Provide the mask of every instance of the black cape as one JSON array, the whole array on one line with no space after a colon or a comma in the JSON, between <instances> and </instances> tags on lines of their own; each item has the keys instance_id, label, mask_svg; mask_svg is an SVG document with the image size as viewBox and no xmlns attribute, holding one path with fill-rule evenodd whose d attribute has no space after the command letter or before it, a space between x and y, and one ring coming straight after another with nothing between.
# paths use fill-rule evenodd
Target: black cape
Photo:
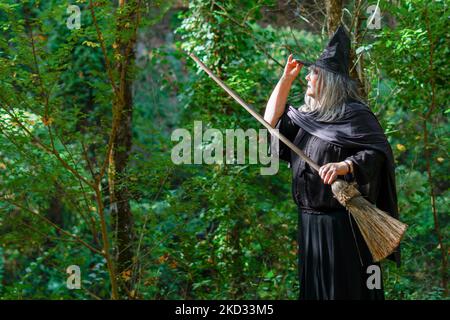
<instances>
[{"instance_id":1,"label":"black cape","mask_svg":"<svg viewBox=\"0 0 450 320\"><path fill-rule=\"evenodd\" d=\"M385 134L378 120L371 110L364 104L358 101L353 100L349 100L346 106L344 116L338 120L331 122L325 122L316 120L315 112L309 113L301 112L290 105L287 113L288 117L297 125L309 133L332 144L343 148L368 149L373 149L382 152L385 156L386 161L383 161L380 178L380 191L375 204L378 208L384 211L394 218L398 219L399 215L397 203L397 198L395 176L395 166L393 152ZM400 246L387 258L394 261L400 266Z\"/></svg>"}]
</instances>

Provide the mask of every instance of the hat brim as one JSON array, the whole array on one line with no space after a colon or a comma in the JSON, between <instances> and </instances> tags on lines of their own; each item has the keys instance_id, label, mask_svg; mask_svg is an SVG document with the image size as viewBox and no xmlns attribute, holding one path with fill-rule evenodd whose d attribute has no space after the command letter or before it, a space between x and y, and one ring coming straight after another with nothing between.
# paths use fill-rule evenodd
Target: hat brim
<instances>
[{"instance_id":1,"label":"hat brim","mask_svg":"<svg viewBox=\"0 0 450 320\"><path fill-rule=\"evenodd\" d=\"M314 62L301 60L299 59L294 58L294 59L302 64L302 65L306 66L310 66L314 64Z\"/></svg>"}]
</instances>

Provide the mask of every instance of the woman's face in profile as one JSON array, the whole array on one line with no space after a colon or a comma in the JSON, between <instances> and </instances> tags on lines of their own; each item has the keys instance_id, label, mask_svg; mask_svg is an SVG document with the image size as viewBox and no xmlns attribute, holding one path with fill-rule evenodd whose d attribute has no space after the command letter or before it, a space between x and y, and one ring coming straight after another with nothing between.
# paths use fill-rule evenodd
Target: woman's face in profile
<instances>
[{"instance_id":1,"label":"woman's face in profile","mask_svg":"<svg viewBox=\"0 0 450 320\"><path fill-rule=\"evenodd\" d=\"M318 80L318 75L317 68L313 66L309 68L309 72L306 77L305 79L308 81L307 86L307 90L306 94L311 97L313 98L317 98L315 97L316 93L316 88Z\"/></svg>"}]
</instances>

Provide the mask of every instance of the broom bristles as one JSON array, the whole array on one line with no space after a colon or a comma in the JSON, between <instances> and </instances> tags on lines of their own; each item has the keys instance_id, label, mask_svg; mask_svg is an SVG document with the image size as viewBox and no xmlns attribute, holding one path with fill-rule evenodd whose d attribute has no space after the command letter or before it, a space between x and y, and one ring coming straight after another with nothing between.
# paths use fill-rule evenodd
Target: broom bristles
<instances>
[{"instance_id":1,"label":"broom bristles","mask_svg":"<svg viewBox=\"0 0 450 320\"><path fill-rule=\"evenodd\" d=\"M389 256L399 245L407 228L407 225L389 215L364 198L356 188L355 183L350 184L342 180L336 180L332 185L332 190L337 200L346 207L348 211L352 214L370 251L374 261L377 262Z\"/></svg>"}]
</instances>

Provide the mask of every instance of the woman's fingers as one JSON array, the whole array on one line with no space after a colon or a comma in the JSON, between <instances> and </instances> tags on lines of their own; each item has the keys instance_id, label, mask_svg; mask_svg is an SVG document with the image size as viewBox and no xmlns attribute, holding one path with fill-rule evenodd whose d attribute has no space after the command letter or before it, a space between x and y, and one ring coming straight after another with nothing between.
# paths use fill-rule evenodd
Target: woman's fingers
<instances>
[{"instance_id":1,"label":"woman's fingers","mask_svg":"<svg viewBox=\"0 0 450 320\"><path fill-rule=\"evenodd\" d=\"M329 167L328 165L323 165L325 166L320 167L319 172L319 174L322 179L323 181L325 177L325 176L328 171Z\"/></svg>"},{"instance_id":2,"label":"woman's fingers","mask_svg":"<svg viewBox=\"0 0 450 320\"><path fill-rule=\"evenodd\" d=\"M288 57L287 63L289 66L296 67L300 66L301 68L302 64L300 62L295 59L293 59L293 54L290 54Z\"/></svg>"},{"instance_id":3,"label":"woman's fingers","mask_svg":"<svg viewBox=\"0 0 450 320\"><path fill-rule=\"evenodd\" d=\"M293 79L295 79L298 74L300 71L301 67L299 67L300 63L297 60L293 59L293 54L290 54L288 57L286 65L284 69L284 73L285 77L286 75Z\"/></svg>"},{"instance_id":4,"label":"woman's fingers","mask_svg":"<svg viewBox=\"0 0 450 320\"><path fill-rule=\"evenodd\" d=\"M328 184L331 177L333 173L333 171L331 168L324 174L324 178L323 179L325 184Z\"/></svg>"},{"instance_id":5,"label":"woman's fingers","mask_svg":"<svg viewBox=\"0 0 450 320\"><path fill-rule=\"evenodd\" d=\"M295 68L294 71L295 69L295 74L298 75L301 70L302 66L302 64L300 63L298 63Z\"/></svg>"},{"instance_id":6,"label":"woman's fingers","mask_svg":"<svg viewBox=\"0 0 450 320\"><path fill-rule=\"evenodd\" d=\"M295 66L295 64L293 60L293 56L291 53L288 57L288 58L285 68L286 72L290 72Z\"/></svg>"},{"instance_id":7,"label":"woman's fingers","mask_svg":"<svg viewBox=\"0 0 450 320\"><path fill-rule=\"evenodd\" d=\"M301 70L302 66L302 64L298 61L296 59L292 59L289 63L288 61L288 69L294 76L298 75Z\"/></svg>"},{"instance_id":8,"label":"woman's fingers","mask_svg":"<svg viewBox=\"0 0 450 320\"><path fill-rule=\"evenodd\" d=\"M325 165L319 168L319 174L321 178L324 182L326 184L331 184L337 177L337 173L335 169L332 165L328 164Z\"/></svg>"},{"instance_id":9,"label":"woman's fingers","mask_svg":"<svg viewBox=\"0 0 450 320\"><path fill-rule=\"evenodd\" d=\"M337 172L334 170L330 170L327 174L326 179L325 177L325 182L326 184L330 184L335 180L337 176Z\"/></svg>"},{"instance_id":10,"label":"woman's fingers","mask_svg":"<svg viewBox=\"0 0 450 320\"><path fill-rule=\"evenodd\" d=\"M293 54L290 54L288 57L288 64L292 66L298 66L296 65L301 64L295 59L293 59Z\"/></svg>"}]
</instances>

